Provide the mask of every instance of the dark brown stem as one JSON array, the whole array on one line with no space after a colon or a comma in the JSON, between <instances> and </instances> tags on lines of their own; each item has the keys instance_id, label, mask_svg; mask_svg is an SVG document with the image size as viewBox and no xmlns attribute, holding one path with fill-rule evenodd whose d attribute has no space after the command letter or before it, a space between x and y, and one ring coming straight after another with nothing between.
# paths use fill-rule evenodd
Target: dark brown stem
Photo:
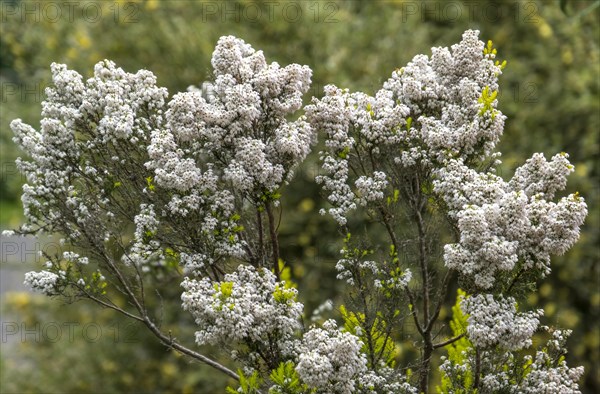
<instances>
[{"instance_id":1,"label":"dark brown stem","mask_svg":"<svg viewBox=\"0 0 600 394\"><path fill-rule=\"evenodd\" d=\"M156 336L160 339L162 343L180 352L204 363L228 375L237 381L239 380L238 374L217 362L174 341L171 337L164 334L146 317L146 321L144 323L150 330Z\"/></svg>"},{"instance_id":2,"label":"dark brown stem","mask_svg":"<svg viewBox=\"0 0 600 394\"><path fill-rule=\"evenodd\" d=\"M240 237L244 243L243 248L244 246L244 248L248 254L250 264L254 266L254 267L258 267L258 262L256 257L254 254L246 236L242 233L244 232L240 233Z\"/></svg>"},{"instance_id":3,"label":"dark brown stem","mask_svg":"<svg viewBox=\"0 0 600 394\"><path fill-rule=\"evenodd\" d=\"M429 380L430 364L434 348L431 332L435 321L437 318L437 312L430 317L430 288L428 266L427 262L426 237L425 226L422 214L424 203L418 173L415 179L413 193L415 196L411 200L418 232L419 261L422 283L423 311L423 321L425 326L422 333L424 343L420 371L420 391L428 394Z\"/></svg>"},{"instance_id":4,"label":"dark brown stem","mask_svg":"<svg viewBox=\"0 0 600 394\"><path fill-rule=\"evenodd\" d=\"M117 306L113 303L111 302L107 302L89 293L84 291L86 297L95 302L103 306L114 310L132 319L136 320L140 322L144 322L144 319L125 310Z\"/></svg>"},{"instance_id":5,"label":"dark brown stem","mask_svg":"<svg viewBox=\"0 0 600 394\"><path fill-rule=\"evenodd\" d=\"M424 336L424 331L418 318L418 314L417 313L415 300L413 295L411 291L407 288L406 290L409 301L412 307L411 310L411 314L413 317L417 330L421 336Z\"/></svg>"},{"instance_id":6,"label":"dark brown stem","mask_svg":"<svg viewBox=\"0 0 600 394\"><path fill-rule=\"evenodd\" d=\"M266 204L266 209L269 221L269 229L272 248L273 269L278 282L280 280L279 259L279 248L278 237L277 232L275 226L275 221L270 202Z\"/></svg>"},{"instance_id":7,"label":"dark brown stem","mask_svg":"<svg viewBox=\"0 0 600 394\"><path fill-rule=\"evenodd\" d=\"M382 220L383 221L387 231L394 246L396 253L399 253L399 243L398 243L396 235L393 229L389 220L389 217L387 213L383 208L380 208L380 212Z\"/></svg>"},{"instance_id":8,"label":"dark brown stem","mask_svg":"<svg viewBox=\"0 0 600 394\"><path fill-rule=\"evenodd\" d=\"M104 251L99 248L97 248L98 253L102 256L104 260L114 273L116 277L123 287L126 293L139 313L143 323L149 328L152 333L160 339L162 343L212 367L224 373L237 380L239 379L239 376L234 372L217 362L176 342L170 337L161 332L159 328L153 323L144 307L135 294L131 289L130 285L116 265L112 260Z\"/></svg>"},{"instance_id":9,"label":"dark brown stem","mask_svg":"<svg viewBox=\"0 0 600 394\"><path fill-rule=\"evenodd\" d=\"M431 332L426 331L424 337L425 345L423 349L423 355L420 368L420 391L423 393L428 393L429 374L430 370L430 364L434 348L431 337Z\"/></svg>"},{"instance_id":10,"label":"dark brown stem","mask_svg":"<svg viewBox=\"0 0 600 394\"><path fill-rule=\"evenodd\" d=\"M524 274L525 270L526 269L521 269L513 279L506 292L508 294L510 294L511 291L514 286L522 275Z\"/></svg>"},{"instance_id":11,"label":"dark brown stem","mask_svg":"<svg viewBox=\"0 0 600 394\"><path fill-rule=\"evenodd\" d=\"M476 392L478 389L480 384L480 380L481 360L481 354L479 348L476 347L476 352L475 357L476 357L475 362L475 366L474 379L473 388Z\"/></svg>"},{"instance_id":12,"label":"dark brown stem","mask_svg":"<svg viewBox=\"0 0 600 394\"><path fill-rule=\"evenodd\" d=\"M259 260L260 258L259 265L263 263L264 257L264 249L263 232L262 215L260 209L257 208L257 222L258 230L259 242L258 249L259 247L258 255Z\"/></svg>"},{"instance_id":13,"label":"dark brown stem","mask_svg":"<svg viewBox=\"0 0 600 394\"><path fill-rule=\"evenodd\" d=\"M435 310L430 319L427 323L427 327L426 330L431 330L433 327L433 325L437 319L441 310L441 308L446 298L449 286L451 276L453 271L452 270L448 270L445 275L443 279L438 292L437 293L437 302Z\"/></svg>"},{"instance_id":14,"label":"dark brown stem","mask_svg":"<svg viewBox=\"0 0 600 394\"><path fill-rule=\"evenodd\" d=\"M423 286L422 292L423 297L424 321L429 323L429 306L430 302L429 297L429 277L428 268L426 260L425 239L425 234L423 220L420 211L416 209L415 213L418 230L419 256L419 263L420 267Z\"/></svg>"},{"instance_id":15,"label":"dark brown stem","mask_svg":"<svg viewBox=\"0 0 600 394\"><path fill-rule=\"evenodd\" d=\"M423 320L426 325L423 335L424 345L420 371L420 391L424 393L428 393L429 374L431 357L434 349L431 334L431 330L433 326L433 319L430 320L429 307L429 277L426 259L425 240L425 235L423 221L419 208L415 212L418 230L419 254L419 261L422 279L423 313Z\"/></svg>"}]
</instances>

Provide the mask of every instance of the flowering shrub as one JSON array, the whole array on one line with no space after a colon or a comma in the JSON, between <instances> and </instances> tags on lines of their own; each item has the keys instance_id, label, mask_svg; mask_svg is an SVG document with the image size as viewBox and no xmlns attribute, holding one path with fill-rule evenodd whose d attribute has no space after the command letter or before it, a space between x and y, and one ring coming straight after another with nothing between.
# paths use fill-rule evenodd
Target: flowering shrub
<instances>
[{"instance_id":1,"label":"flowering shrub","mask_svg":"<svg viewBox=\"0 0 600 394\"><path fill-rule=\"evenodd\" d=\"M221 37L213 54L214 80L170 98L149 71L128 74L109 61L99 62L89 80L61 65L52 64L54 88L48 88L39 132L17 119L11 124L16 141L32 160L17 160L27 179L22 198L27 221L18 234L61 233L65 244L78 251L48 256L44 271L27 273L25 282L45 294L87 298L144 323L165 345L238 379L240 387L229 392L312 393L411 393L430 392L431 364L443 348L448 352L442 359L440 392L577 392L582 368L569 368L564 361L566 332L541 326L542 310L519 311L517 302L551 271L550 255L564 253L576 241L587 211L583 198L576 193L553 201L573 169L564 152L547 161L542 154L533 155L508 182L495 174L500 154L494 151L504 128L505 116L497 109L498 79L507 63L496 60L496 48L479 40L477 31L466 31L461 42L449 48L433 48L431 57L419 54L406 67L396 70L373 97L328 85L323 96L302 109L302 97L309 90L311 71L307 66L268 64L262 52L234 37ZM325 213L338 223L344 243L336 269L347 286L347 306L339 306L344 325L331 320L305 327L302 299L289 275L279 242L280 197L319 136L323 135L322 172L317 178L331 206ZM175 279L182 284L182 309L189 311L197 324L196 343L220 345L240 368L237 372L185 345L163 331L146 303L147 296ZM421 357L410 367L397 363L401 332L411 322L420 338L413 342ZM451 330L440 332L436 324L457 280L464 290L453 309ZM520 351L532 347L532 335L545 329L553 337L531 357ZM118 304L110 297L116 290L126 295L131 308Z\"/></svg>"}]
</instances>

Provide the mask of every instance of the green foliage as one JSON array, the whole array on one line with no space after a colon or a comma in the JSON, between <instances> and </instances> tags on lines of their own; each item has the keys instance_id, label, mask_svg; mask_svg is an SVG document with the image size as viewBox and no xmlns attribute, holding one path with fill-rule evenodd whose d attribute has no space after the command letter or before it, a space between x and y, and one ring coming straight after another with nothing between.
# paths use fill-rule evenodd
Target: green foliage
<instances>
[{"instance_id":1,"label":"green foliage","mask_svg":"<svg viewBox=\"0 0 600 394\"><path fill-rule=\"evenodd\" d=\"M155 190L155 187L153 183L153 178L150 176L149 175L146 179L148 190L153 191Z\"/></svg>"},{"instance_id":2,"label":"green foliage","mask_svg":"<svg viewBox=\"0 0 600 394\"><path fill-rule=\"evenodd\" d=\"M285 287L282 287L278 284L277 284L274 291L273 296L275 300L276 301L280 303L288 303L291 301L295 300L296 296L296 292L295 291Z\"/></svg>"},{"instance_id":3,"label":"green foliage","mask_svg":"<svg viewBox=\"0 0 600 394\"><path fill-rule=\"evenodd\" d=\"M98 271L94 271L91 276L91 281L85 285L86 290L97 293L102 295L106 294L106 289L108 285L102 274Z\"/></svg>"},{"instance_id":4,"label":"green foliage","mask_svg":"<svg viewBox=\"0 0 600 394\"><path fill-rule=\"evenodd\" d=\"M337 153L338 157L342 159L346 159L347 158L349 153L350 153L350 149L349 147L345 147L344 149Z\"/></svg>"},{"instance_id":5,"label":"green foliage","mask_svg":"<svg viewBox=\"0 0 600 394\"><path fill-rule=\"evenodd\" d=\"M266 204L275 201L279 200L281 197L281 193L278 191L264 191L262 195L260 197L260 201L261 201Z\"/></svg>"},{"instance_id":6,"label":"green foliage","mask_svg":"<svg viewBox=\"0 0 600 394\"><path fill-rule=\"evenodd\" d=\"M302 394L311 392L307 386L301 382L299 377L295 369L295 364L290 361L283 362L274 370L270 373L270 378L274 385L269 390L269 394Z\"/></svg>"},{"instance_id":7,"label":"green foliage","mask_svg":"<svg viewBox=\"0 0 600 394\"><path fill-rule=\"evenodd\" d=\"M214 295L215 299L217 296L222 301L220 302L224 302L231 296L233 289L234 282L221 282L219 283L214 283L213 286L216 293Z\"/></svg>"},{"instance_id":8,"label":"green foliage","mask_svg":"<svg viewBox=\"0 0 600 394\"><path fill-rule=\"evenodd\" d=\"M483 54L486 55L490 56L494 59L497 54L497 50L493 47L493 43L492 40L488 40L486 47L484 49ZM501 63L497 60L495 63L495 65L500 67L501 71L502 70L506 67L507 63L506 59Z\"/></svg>"},{"instance_id":9,"label":"green foliage","mask_svg":"<svg viewBox=\"0 0 600 394\"><path fill-rule=\"evenodd\" d=\"M473 381L473 372L469 369L454 371L456 373L450 376L443 372L441 375L441 386L437 387L437 393L447 393L464 394L477 392L472 389ZM467 365L468 356L472 354L474 350L473 344L464 336L446 347L448 354L448 360L455 365ZM458 288L457 293L456 301L452 309L452 318L450 322L450 327L454 338L466 334L467 321L468 315L464 314L460 306L462 299L468 295L462 290Z\"/></svg>"},{"instance_id":10,"label":"green foliage","mask_svg":"<svg viewBox=\"0 0 600 394\"><path fill-rule=\"evenodd\" d=\"M242 370L238 370L239 380L240 387L236 390L228 386L226 390L228 394L260 394L259 390L262 383L262 379L258 371L254 371L251 375L247 376L244 374Z\"/></svg>"},{"instance_id":11,"label":"green foliage","mask_svg":"<svg viewBox=\"0 0 600 394\"><path fill-rule=\"evenodd\" d=\"M388 206L392 204L393 203L397 203L399 198L399 194L400 194L398 189L394 189L393 194L392 196L388 196L386 200Z\"/></svg>"},{"instance_id":12,"label":"green foliage","mask_svg":"<svg viewBox=\"0 0 600 394\"><path fill-rule=\"evenodd\" d=\"M359 260L365 257L374 253L373 249L364 249L356 247L352 247L350 243L351 239L351 233L348 232L344 240L344 245L342 249L342 255L344 259L352 259Z\"/></svg>"},{"instance_id":13,"label":"green foliage","mask_svg":"<svg viewBox=\"0 0 600 394\"><path fill-rule=\"evenodd\" d=\"M478 100L479 103L482 104L482 108L480 110L479 115L482 116L487 112L491 112L492 119L494 119L498 111L493 108L493 104L497 97L499 91L494 91L490 93L489 86L486 86L483 90Z\"/></svg>"},{"instance_id":14,"label":"green foliage","mask_svg":"<svg viewBox=\"0 0 600 394\"><path fill-rule=\"evenodd\" d=\"M367 354L380 355L387 365L394 366L394 352L395 346L393 340L386 334L385 330L387 324L381 313L378 312L373 322L369 322L363 313L358 312L348 311L344 305L341 305L339 309L344 321L344 329L349 332L358 336L363 343L362 351Z\"/></svg>"}]
</instances>

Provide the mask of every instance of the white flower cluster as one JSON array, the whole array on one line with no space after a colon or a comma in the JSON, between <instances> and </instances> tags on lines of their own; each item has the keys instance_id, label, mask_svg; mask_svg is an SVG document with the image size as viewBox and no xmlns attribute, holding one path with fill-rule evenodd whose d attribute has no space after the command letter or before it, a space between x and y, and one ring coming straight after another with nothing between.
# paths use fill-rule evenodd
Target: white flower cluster
<instances>
[{"instance_id":1,"label":"white flower cluster","mask_svg":"<svg viewBox=\"0 0 600 394\"><path fill-rule=\"evenodd\" d=\"M578 382L584 374L584 367L569 368L564 359L554 360L552 356L547 352L543 351L537 351L533 361L530 356L527 356L531 363L529 372L526 376L519 388L520 392L527 394L541 393L562 394L576 394L580 393ZM548 343L549 351L559 354L564 354L566 351L563 346L571 332L570 330L555 330L552 334L552 338ZM553 363L558 364L553 367Z\"/></svg>"},{"instance_id":2,"label":"white flower cluster","mask_svg":"<svg viewBox=\"0 0 600 394\"><path fill-rule=\"evenodd\" d=\"M369 370L362 374L358 379L358 388L356 393L361 394L418 394L419 390L408 383L403 378L398 372L392 368L383 365L378 368L377 372Z\"/></svg>"},{"instance_id":3,"label":"white flower cluster","mask_svg":"<svg viewBox=\"0 0 600 394\"><path fill-rule=\"evenodd\" d=\"M184 217L198 224L205 247L192 250L181 257L181 262L186 268L186 273L192 273L192 266L198 271L221 257L245 257L246 245L239 236L239 227L233 217L238 217L235 204L237 195L258 205L275 198L277 190L292 177L294 168L306 158L315 139L313 131L303 119L292 122L286 119L302 106L302 95L309 89L311 70L307 67L294 64L282 68L276 63L267 64L262 51L256 51L242 40L231 36L220 38L213 54L214 82L203 84L203 91L195 89L175 95L169 103L165 116L165 127L152 130L150 143L147 150L150 159L145 166L154 172L154 182L161 188L169 191L170 199L164 213Z\"/></svg>"},{"instance_id":4,"label":"white flower cluster","mask_svg":"<svg viewBox=\"0 0 600 394\"><path fill-rule=\"evenodd\" d=\"M47 98L42 104L41 129L37 131L19 119L12 121L11 127L15 135L14 140L30 157L31 161L17 160L18 167L27 176L27 183L23 187L22 199L27 223L21 230L35 232L42 228L49 232L57 230L63 233L69 241L81 241L88 246L92 244L97 247L110 236L106 225L116 213L107 208L112 192L123 184L116 179L117 171L112 171L119 166L127 172L141 164L134 162L137 150L145 151L149 129L156 127L162 122L162 110L167 94L166 89L156 87L156 79L152 73L142 70L134 74L126 73L108 60L95 65L93 77L84 82L82 76L63 65L55 64L51 66L53 86L46 89ZM97 162L99 149L107 156L99 167Z\"/></svg>"},{"instance_id":5,"label":"white flower cluster","mask_svg":"<svg viewBox=\"0 0 600 394\"><path fill-rule=\"evenodd\" d=\"M395 268L392 272L388 272L380 266L377 262L370 260L362 260L352 257L339 259L335 267L338 272L337 279L346 281L349 285L354 286L355 282L354 276L356 272L367 273L374 277L373 283L376 289L399 290L405 290L412 279L412 273L410 269L406 268L402 270Z\"/></svg>"},{"instance_id":6,"label":"white flower cluster","mask_svg":"<svg viewBox=\"0 0 600 394\"><path fill-rule=\"evenodd\" d=\"M277 338L282 347L286 339L290 339L293 333L301 327L299 321L304 305L296 301L297 291L292 288L285 288L285 282L277 282L275 275L266 269L256 269L251 266L240 265L235 273L226 274L222 282L213 282L207 278L200 280L185 278L181 285L185 290L181 297L184 310L190 311L200 329L196 333L196 341L199 345L206 344L227 344L233 341L251 343L259 343L269 345L270 338Z\"/></svg>"},{"instance_id":7,"label":"white flower cluster","mask_svg":"<svg viewBox=\"0 0 600 394\"><path fill-rule=\"evenodd\" d=\"M453 46L451 50L444 48L433 48L432 58L419 54L405 67L395 72L374 97L361 93L350 93L330 85L325 87L325 97L306 107L307 118L315 129L324 131L326 135L326 150L320 153L325 175L317 176L317 182L322 183L332 207L328 211L340 225L345 225L347 213L357 207L383 198L391 165L381 157L388 154L396 166L411 167L418 163L428 167L435 163L443 163L447 157L481 158L490 154L502 133L505 118L496 108L496 94L501 67L493 62L494 55L483 53L484 43L478 40L478 31L466 31L460 43Z\"/></svg>"},{"instance_id":8,"label":"white flower cluster","mask_svg":"<svg viewBox=\"0 0 600 394\"><path fill-rule=\"evenodd\" d=\"M396 273L385 276L385 279L379 280L380 286L389 289L402 290L406 290L412 278L412 271L407 268L402 270L398 276L398 270L396 270ZM378 287L377 284L376 282L376 287Z\"/></svg>"},{"instance_id":9,"label":"white flower cluster","mask_svg":"<svg viewBox=\"0 0 600 394\"><path fill-rule=\"evenodd\" d=\"M42 293L46 295L50 296L58 294L57 283L59 279L64 278L65 272L61 270L58 274L44 270L40 271L41 272L32 271L25 274L24 284L30 287L34 290Z\"/></svg>"},{"instance_id":10,"label":"white flower cluster","mask_svg":"<svg viewBox=\"0 0 600 394\"><path fill-rule=\"evenodd\" d=\"M461 42L452 46L451 51L447 48L432 48L432 56L418 55L405 67L393 73L392 78L385 83L384 88L391 90L395 98L410 109L410 115L421 127L413 132L418 134L417 138L425 145L429 160L443 161L448 155L471 156L477 157L486 156L493 150L502 133L505 118L496 107L495 93L498 89L498 77L501 73L501 66L494 62L495 55L484 53L484 43L478 39L479 31L469 30L463 34Z\"/></svg>"},{"instance_id":11,"label":"white flower cluster","mask_svg":"<svg viewBox=\"0 0 600 394\"><path fill-rule=\"evenodd\" d=\"M188 254L184 252L180 252L180 264L183 268L184 275L197 275L201 273L204 267L208 265L211 266L214 262L213 258L204 254L196 253Z\"/></svg>"},{"instance_id":12,"label":"white flower cluster","mask_svg":"<svg viewBox=\"0 0 600 394\"><path fill-rule=\"evenodd\" d=\"M323 324L323 328L312 327L309 331L304 334L299 350L298 362L296 370L301 378L310 388L315 389L317 393L336 393L345 394L354 393L356 388L356 379L367 371L367 362L365 354L361 352L362 343L358 337L348 332L343 332L339 330L334 320L328 320Z\"/></svg>"},{"instance_id":13,"label":"white flower cluster","mask_svg":"<svg viewBox=\"0 0 600 394\"><path fill-rule=\"evenodd\" d=\"M553 330L551 339L541 349L536 351L534 356L526 355L522 358L510 352L503 353L494 353L490 350L482 351L480 360L481 378L478 392L487 393L535 394L540 393L563 394L563 393L576 394L580 393L578 382L581 378L584 371L583 367L569 368L563 356L566 352L564 345L570 331ZM445 360L440 368L449 376L463 376L467 373L473 373L473 365L465 364L452 364L449 360ZM458 392L464 388L459 386L457 391L448 392ZM548 330L548 327L540 327L544 330ZM502 368L497 367L502 364Z\"/></svg>"},{"instance_id":14,"label":"white flower cluster","mask_svg":"<svg viewBox=\"0 0 600 394\"><path fill-rule=\"evenodd\" d=\"M523 269L540 269L542 277L550 273L550 255L564 253L578 240L580 228L587 214L587 208L583 199L575 193L561 199L556 203L545 200L566 185L565 176L574 169L568 162L566 154L558 154L548 164L542 155L536 155L523 166L519 168L511 181L507 182L492 173L481 173L469 168L461 160L450 160L446 166L438 170L433 189L444 198L450 210L450 216L456 218L460 234L460 243L445 245L444 258L446 266L474 279L475 284L482 289L489 289L494 285L497 272L511 272L519 260L523 262Z\"/></svg>"},{"instance_id":15,"label":"white flower cluster","mask_svg":"<svg viewBox=\"0 0 600 394\"><path fill-rule=\"evenodd\" d=\"M549 163L542 153L535 153L525 164L517 169L509 184L512 190L523 190L529 196L541 195L548 200L553 199L556 192L565 189L567 182L567 176L574 171L574 167L570 163L568 159L568 154L562 153L555 155Z\"/></svg>"},{"instance_id":16,"label":"white flower cluster","mask_svg":"<svg viewBox=\"0 0 600 394\"><path fill-rule=\"evenodd\" d=\"M578 382L583 375L584 371L583 367L569 368L565 361L560 362L559 366L552 368L547 368L547 364L550 360L545 352L537 352L536 357L531 366L531 372L529 372L522 383L514 392L529 394L545 393L552 394L580 394Z\"/></svg>"},{"instance_id":17,"label":"white flower cluster","mask_svg":"<svg viewBox=\"0 0 600 394\"><path fill-rule=\"evenodd\" d=\"M363 260L359 259L354 256L346 256L343 258L338 260L335 267L338 272L337 279L342 280L346 280L347 283L351 285L355 285L354 275L353 271L366 272L374 276L378 276L382 272L378 266L377 262L370 260ZM341 253L347 253L344 249Z\"/></svg>"},{"instance_id":18,"label":"white flower cluster","mask_svg":"<svg viewBox=\"0 0 600 394\"><path fill-rule=\"evenodd\" d=\"M76 253L74 252L67 251L63 252L63 259L70 262L82 265L86 265L89 263L89 259L87 257L83 257Z\"/></svg>"},{"instance_id":19,"label":"white flower cluster","mask_svg":"<svg viewBox=\"0 0 600 394\"><path fill-rule=\"evenodd\" d=\"M499 346L504 349L512 351L530 347L532 343L531 338L539 326L539 317L543 315L542 310L525 313L518 313L516 303L513 297L494 296L490 294L480 294L463 299L461 307L468 316L467 336L476 346L487 349Z\"/></svg>"},{"instance_id":20,"label":"white flower cluster","mask_svg":"<svg viewBox=\"0 0 600 394\"><path fill-rule=\"evenodd\" d=\"M346 91L329 84L325 89L325 97L319 100L313 98L313 104L305 108L307 118L316 130L320 130L326 133L325 143L327 150L320 153L325 175L317 176L316 181L323 184L323 189L329 194L328 199L333 206L328 211L340 225L345 225L347 213L358 206L382 199L387 183L385 172L376 170L373 155L377 155L382 147L397 146L402 143L402 133L398 131L406 122L405 118L408 114L408 108L402 104L396 105L390 91L380 90L374 98L362 93L350 93ZM351 165L349 160L354 151L361 151L369 158L371 171L357 177L352 186L351 175L356 175L354 170L350 173Z\"/></svg>"},{"instance_id":21,"label":"white flower cluster","mask_svg":"<svg viewBox=\"0 0 600 394\"><path fill-rule=\"evenodd\" d=\"M384 198L384 191L388 184L386 178L386 174L380 171L373 172L373 177L361 176L355 181L356 190L356 194L358 198L358 205L365 206L370 202L381 200Z\"/></svg>"},{"instance_id":22,"label":"white flower cluster","mask_svg":"<svg viewBox=\"0 0 600 394\"><path fill-rule=\"evenodd\" d=\"M158 241L152 238L156 235L160 222L156 216L153 205L141 204L139 213L135 216L134 221L135 224L134 241L131 246L129 252L122 256L123 263L127 265L132 264L136 265L145 272L149 271L152 264L161 265L163 261L163 254Z\"/></svg>"},{"instance_id":23,"label":"white flower cluster","mask_svg":"<svg viewBox=\"0 0 600 394\"><path fill-rule=\"evenodd\" d=\"M211 94L203 96L201 92L195 90L175 95L169 104L166 129L154 132L149 149L151 161L146 165L155 171L158 183L165 187L187 192L201 185L205 188L216 181L210 167L205 171L200 171L199 162L208 156L218 169L224 180L229 181L234 190L245 192L256 198L256 193L273 192L291 177L293 169L306 157L314 140L314 132L303 119L291 123L285 118L302 107L302 96L310 86L311 69L294 64L282 68L276 63L267 64L262 51L256 51L242 40L231 36L227 36L220 39L213 54L212 63L216 80L210 87Z\"/></svg>"},{"instance_id":24,"label":"white flower cluster","mask_svg":"<svg viewBox=\"0 0 600 394\"><path fill-rule=\"evenodd\" d=\"M236 225L230 218L235 214L234 196L230 191L223 189L219 182L219 178L214 172L211 164L207 164L205 170L201 170L194 158L185 156L191 149L182 150L178 145L172 132L167 128L153 131L148 151L150 160L146 165L149 169L153 169L155 176L153 180L159 188L169 191L170 199L164 208L163 215L174 215L195 223L200 230L204 245L210 246L196 251L197 257L203 255L202 261L197 264L198 268L204 266L206 261L219 256L240 256L244 253L241 245L233 230ZM170 109L167 113L167 120L172 116ZM173 102L178 100L176 96L169 105L173 107ZM180 262L186 266L185 258ZM189 155L198 156L198 152Z\"/></svg>"}]
</instances>

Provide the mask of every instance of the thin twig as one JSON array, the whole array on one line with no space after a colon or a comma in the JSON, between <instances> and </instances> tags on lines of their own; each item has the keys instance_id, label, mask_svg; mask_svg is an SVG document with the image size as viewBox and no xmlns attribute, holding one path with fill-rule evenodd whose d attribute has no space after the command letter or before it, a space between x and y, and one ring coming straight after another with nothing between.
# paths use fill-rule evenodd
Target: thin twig
<instances>
[{"instance_id":1,"label":"thin twig","mask_svg":"<svg viewBox=\"0 0 600 394\"><path fill-rule=\"evenodd\" d=\"M459 340L464 337L465 334L464 333L457 336L440 343L436 344L433 345L434 350L435 349L439 348L444 347L453 343Z\"/></svg>"}]
</instances>

